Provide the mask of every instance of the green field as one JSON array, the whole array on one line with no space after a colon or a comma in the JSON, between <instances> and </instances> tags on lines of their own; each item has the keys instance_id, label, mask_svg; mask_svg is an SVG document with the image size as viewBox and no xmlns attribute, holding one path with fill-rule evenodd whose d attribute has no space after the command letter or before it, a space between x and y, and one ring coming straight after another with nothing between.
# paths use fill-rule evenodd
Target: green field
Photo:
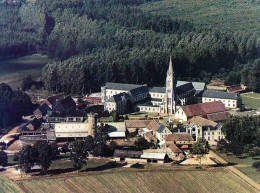
<instances>
[{"instance_id":1,"label":"green field","mask_svg":"<svg viewBox=\"0 0 260 193\"><path fill-rule=\"evenodd\" d=\"M241 95L242 97L243 102L247 108L252 109L256 109L260 108L260 94L258 93L246 93Z\"/></svg>"},{"instance_id":2,"label":"green field","mask_svg":"<svg viewBox=\"0 0 260 193\"><path fill-rule=\"evenodd\" d=\"M219 29L224 29L228 31L242 30L249 31L247 30L258 32L260 31L260 5L257 1L237 0L214 0L216 1L208 0L164 0L151 3L147 3L142 6L142 10L159 15L163 14L171 16L174 18L185 19L194 23L200 26Z\"/></svg>"},{"instance_id":3,"label":"green field","mask_svg":"<svg viewBox=\"0 0 260 193\"><path fill-rule=\"evenodd\" d=\"M220 154L220 155L229 162L232 163L236 164L235 167L236 167L241 171L258 183L260 184L260 171L252 167L252 165L256 160L252 159L252 157L248 157L243 159L237 158L236 156L232 155L227 155L223 153Z\"/></svg>"},{"instance_id":4,"label":"green field","mask_svg":"<svg viewBox=\"0 0 260 193\"><path fill-rule=\"evenodd\" d=\"M3 193L14 193L18 192L17 193L19 192L13 185L11 181L4 177L0 176L0 192Z\"/></svg>"},{"instance_id":5,"label":"green field","mask_svg":"<svg viewBox=\"0 0 260 193\"><path fill-rule=\"evenodd\" d=\"M13 59L4 60L0 60L0 83L5 83L9 84L12 88L16 88L20 86L22 79L27 75L31 75L32 77L37 79L41 74L41 70L45 64L47 64L50 60L45 56L44 56L36 54L34 55L26 56Z\"/></svg>"},{"instance_id":6,"label":"green field","mask_svg":"<svg viewBox=\"0 0 260 193\"><path fill-rule=\"evenodd\" d=\"M115 172L111 172L100 174L95 174L77 177L58 178L37 180L21 181L16 182L27 192L32 193L36 192L38 193L53 192L57 193L74 192L144 192L237 192L235 193L244 192L256 192L253 188L237 176L224 169L216 169L218 170L200 171L175 171L171 170L161 171L149 171L141 172L135 171Z\"/></svg>"}]
</instances>

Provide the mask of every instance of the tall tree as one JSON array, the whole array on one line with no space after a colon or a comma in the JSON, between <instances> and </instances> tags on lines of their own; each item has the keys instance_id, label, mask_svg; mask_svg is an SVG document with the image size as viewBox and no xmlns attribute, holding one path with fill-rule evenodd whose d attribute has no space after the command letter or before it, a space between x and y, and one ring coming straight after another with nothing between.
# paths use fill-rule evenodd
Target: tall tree
<instances>
[{"instance_id":1,"label":"tall tree","mask_svg":"<svg viewBox=\"0 0 260 193\"><path fill-rule=\"evenodd\" d=\"M73 160L74 164L74 168L78 170L78 171L84 167L82 166L87 164L87 163L89 152L90 151L92 150L93 146L93 140L91 137L86 140L86 141L81 140L77 140L73 142L71 154L71 159Z\"/></svg>"},{"instance_id":2,"label":"tall tree","mask_svg":"<svg viewBox=\"0 0 260 193\"><path fill-rule=\"evenodd\" d=\"M195 142L192 146L192 153L196 155L198 155L198 156L200 160L200 166L202 165L201 160L204 155L208 153L209 149L209 146L206 140L201 138L199 138L197 142Z\"/></svg>"},{"instance_id":3,"label":"tall tree","mask_svg":"<svg viewBox=\"0 0 260 193\"><path fill-rule=\"evenodd\" d=\"M0 151L0 165L2 166L6 166L8 162L8 157L6 152L2 151Z\"/></svg>"}]
</instances>

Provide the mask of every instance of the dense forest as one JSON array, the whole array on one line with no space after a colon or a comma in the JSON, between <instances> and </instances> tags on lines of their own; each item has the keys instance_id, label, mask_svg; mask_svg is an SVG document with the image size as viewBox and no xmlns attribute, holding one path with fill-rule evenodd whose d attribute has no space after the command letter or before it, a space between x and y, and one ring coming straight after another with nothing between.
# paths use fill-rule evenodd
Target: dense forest
<instances>
[{"instance_id":1,"label":"dense forest","mask_svg":"<svg viewBox=\"0 0 260 193\"><path fill-rule=\"evenodd\" d=\"M18 122L22 119L22 116L27 115L32 113L32 111L35 107L31 102L30 98L28 95L21 91L17 90L18 91L14 91L6 84L2 83L0 86L0 128L4 128L12 125Z\"/></svg>"},{"instance_id":2,"label":"dense forest","mask_svg":"<svg viewBox=\"0 0 260 193\"><path fill-rule=\"evenodd\" d=\"M228 86L242 83L248 85L251 90L258 91L260 82L260 35L259 31L234 30L230 31L222 29L203 27L190 21L158 13L154 14L142 8L153 3L159 3L161 0L36 0L35 4L24 1L15 4L8 2L0 4L0 31L2 35L0 39L0 57L14 56L37 52L46 54L55 60L43 68L42 79L47 90L71 93L88 93L99 89L106 81L155 85L163 85L165 81L165 75L168 65L170 55L172 56L177 79L209 82L213 78L223 78ZM254 6L260 6L256 1L250 1Z\"/></svg>"}]
</instances>

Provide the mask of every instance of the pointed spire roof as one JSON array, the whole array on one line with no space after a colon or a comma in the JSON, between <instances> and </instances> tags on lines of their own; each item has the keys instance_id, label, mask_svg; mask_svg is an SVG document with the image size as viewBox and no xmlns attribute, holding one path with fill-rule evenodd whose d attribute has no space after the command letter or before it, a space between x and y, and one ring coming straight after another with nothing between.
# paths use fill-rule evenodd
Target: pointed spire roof
<instances>
[{"instance_id":1,"label":"pointed spire roof","mask_svg":"<svg viewBox=\"0 0 260 193\"><path fill-rule=\"evenodd\" d=\"M171 56L170 55L170 60L169 65L168 74L173 74L173 69Z\"/></svg>"}]
</instances>

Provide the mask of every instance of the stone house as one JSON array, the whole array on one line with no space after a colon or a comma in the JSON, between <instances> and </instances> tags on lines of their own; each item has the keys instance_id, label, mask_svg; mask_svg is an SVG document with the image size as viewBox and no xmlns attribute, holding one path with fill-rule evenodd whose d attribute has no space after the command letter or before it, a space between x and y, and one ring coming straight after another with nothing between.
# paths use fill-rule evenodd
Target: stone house
<instances>
[{"instance_id":1,"label":"stone house","mask_svg":"<svg viewBox=\"0 0 260 193\"><path fill-rule=\"evenodd\" d=\"M169 135L173 133L164 125L160 125L160 126L156 131L155 135L156 137L159 141L160 142L165 141L165 138Z\"/></svg>"}]
</instances>

